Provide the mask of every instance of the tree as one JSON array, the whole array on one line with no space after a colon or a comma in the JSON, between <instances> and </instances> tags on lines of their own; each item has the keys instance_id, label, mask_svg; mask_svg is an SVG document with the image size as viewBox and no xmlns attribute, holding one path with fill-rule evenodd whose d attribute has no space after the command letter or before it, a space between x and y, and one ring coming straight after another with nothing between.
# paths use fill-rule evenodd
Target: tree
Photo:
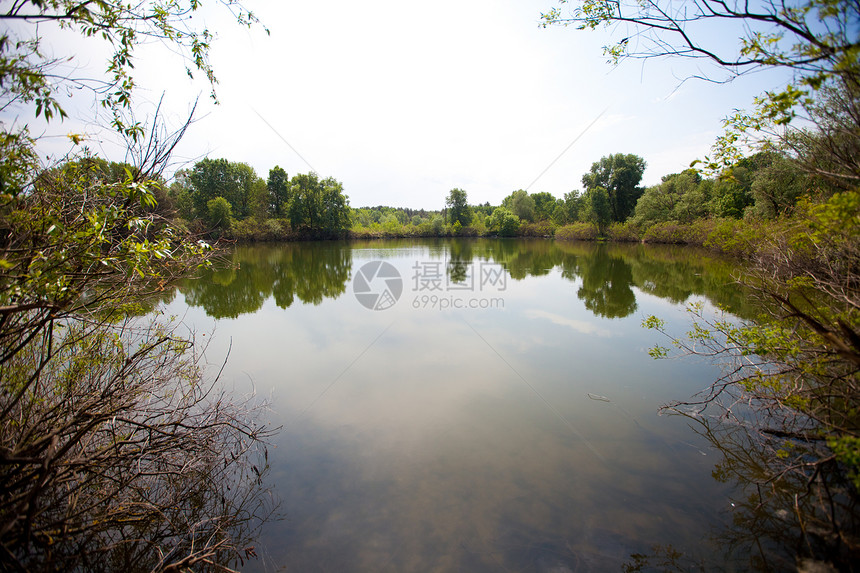
<instances>
[{"instance_id":1,"label":"tree","mask_svg":"<svg viewBox=\"0 0 860 573\"><path fill-rule=\"evenodd\" d=\"M534 204L535 220L542 221L551 219L558 204L557 199L552 194L545 192L539 192L531 194Z\"/></svg>"},{"instance_id":2,"label":"tree","mask_svg":"<svg viewBox=\"0 0 860 573\"><path fill-rule=\"evenodd\" d=\"M856 85L860 67L856 24L860 17L860 4L842 0L802 0L791 5L775 0L765 0L755 4L705 0L697 2L673 2L669 0L583 0L574 2L559 0L560 7L553 8L542 15L543 25L570 25L589 30L610 26L620 30L614 41L604 46L604 52L614 64L629 58L637 59L669 56L709 61L717 66L708 79L723 81L764 68L785 68L793 71L794 77L785 87L766 92L756 99L752 113L739 112L728 118L726 135L716 141L713 158L705 158L705 164L714 173L729 167L744 155L745 146L753 141L767 148L769 137L757 138L756 133L777 131L794 120L798 106L813 104L815 92L829 85ZM735 49L728 48L724 41L727 36L740 39ZM718 26L721 33L709 33ZM567 5L576 5L571 11L566 10Z\"/></svg>"},{"instance_id":3,"label":"tree","mask_svg":"<svg viewBox=\"0 0 860 573\"><path fill-rule=\"evenodd\" d=\"M315 172L299 174L291 178L290 187L289 219L293 228L314 237L340 236L348 230L350 222L350 212L347 198L343 193L342 184L333 178L321 180Z\"/></svg>"},{"instance_id":4,"label":"tree","mask_svg":"<svg viewBox=\"0 0 860 573\"><path fill-rule=\"evenodd\" d=\"M600 186L607 192L610 208L611 220L617 222L623 222L633 213L636 203L643 192L642 188L638 187L645 169L646 163L642 158L631 154L613 154L602 158L597 162L593 163L589 173L583 175L582 182L587 191Z\"/></svg>"},{"instance_id":5,"label":"tree","mask_svg":"<svg viewBox=\"0 0 860 573\"><path fill-rule=\"evenodd\" d=\"M581 212L583 209L583 195L578 191L573 191L565 194L563 200L560 200L553 214L553 220L558 224L563 225L576 222L581 220Z\"/></svg>"},{"instance_id":6,"label":"tree","mask_svg":"<svg viewBox=\"0 0 860 573\"><path fill-rule=\"evenodd\" d=\"M735 166L749 148L771 150L776 142L786 146L809 175L832 185L823 202L799 201L794 217L784 219L744 248L754 265L746 281L761 297L765 313L755 321L739 324L723 316L706 314L702 306L691 306L694 327L686 338L668 335L682 352L726 359L727 374L690 403L673 405L677 409L694 407L698 417L709 407L744 429L751 442L768 452L770 472L761 472L759 485L796 477L816 501L816 520L831 529L823 534L842 540L856 532L856 522L844 521L841 500L855 503L860 487L860 311L860 203L857 143L860 132L860 46L857 39L860 4L841 0L802 0L792 5L772 0L752 4L706 0L696 2L583 0L567 19L557 7L544 15L545 24L573 24L590 30L605 24L623 24L624 38L606 48L611 58L673 56L709 59L729 77L763 68L784 67L794 72L792 81L755 99L753 112L738 112L726 120L726 133L715 142L712 158L705 158L705 167L714 172L728 170L741 187L744 175ZM725 36L741 38L735 52L723 52L708 42L722 42ZM712 22L736 26L738 32L704 33L701 26ZM802 128L792 127L792 121L803 112L812 125ZM663 322L651 316L644 325L665 332ZM809 530L797 516L811 551ZM653 356L664 357L669 349L656 347ZM731 195L719 192L714 194L722 200Z\"/></svg>"},{"instance_id":7,"label":"tree","mask_svg":"<svg viewBox=\"0 0 860 573\"><path fill-rule=\"evenodd\" d=\"M210 35L194 16L208 2L90 2L20 0L0 9L0 108L8 112L13 104L33 104L35 115L49 121L65 115L56 94L75 94L73 87L88 87L111 116L111 123L127 143L134 165L112 164L84 153L58 164L43 166L22 116L0 130L0 371L0 569L22 571L97 570L115 569L165 571L226 567L254 553L249 543L265 509L263 476L267 470L263 439L268 433L245 403L223 393L203 373L193 339L182 338L169 322L134 318L154 292L206 261L206 246L172 226L157 203L165 187L160 172L188 124L173 134L166 134L155 115L145 123L127 119L133 96L132 61L138 43L158 39L187 57L187 63L215 83L208 57ZM106 77L86 80L60 76L58 63L79 46L43 46L42 33L52 25L110 43L112 50ZM245 24L254 19L239 3L223 3ZM57 60L43 56L50 50Z\"/></svg>"},{"instance_id":8,"label":"tree","mask_svg":"<svg viewBox=\"0 0 860 573\"><path fill-rule=\"evenodd\" d=\"M256 210L264 210L266 201L265 194L265 185L257 175L252 167L244 163L234 163L224 159L212 159L206 158L196 163L189 177L192 190L192 198L198 217L205 219L208 215L208 202L220 196L229 202L233 214L240 219L250 216Z\"/></svg>"},{"instance_id":9,"label":"tree","mask_svg":"<svg viewBox=\"0 0 860 573\"><path fill-rule=\"evenodd\" d=\"M232 209L230 204L222 197L217 197L207 202L207 223L213 228L225 230L230 228L232 216Z\"/></svg>"},{"instance_id":10,"label":"tree","mask_svg":"<svg viewBox=\"0 0 860 573\"><path fill-rule=\"evenodd\" d=\"M280 218L284 216L287 210L290 198L289 193L289 180L286 172L278 166L273 167L275 168L270 169L267 184L267 188L269 195L269 207L271 214L275 217Z\"/></svg>"},{"instance_id":11,"label":"tree","mask_svg":"<svg viewBox=\"0 0 860 573\"><path fill-rule=\"evenodd\" d=\"M585 201L587 212L586 218L597 225L599 234L604 234L612 221L612 215L609 195L605 189L599 186L588 190L585 195Z\"/></svg>"},{"instance_id":12,"label":"tree","mask_svg":"<svg viewBox=\"0 0 860 573\"><path fill-rule=\"evenodd\" d=\"M136 48L143 43L156 41L165 43L184 59L187 73L191 75L193 69L203 73L212 88L211 95L215 98L214 86L217 80L209 59L212 36L199 13L215 1L183 0L155 3L138 0L126 3L115 0L84 2L73 0L23 0L9 3L0 12L0 20L9 24L0 35L0 110L15 102L35 103L35 114L48 120L66 115L57 97L58 93L70 92L75 88L86 88L95 93L103 108L111 111L113 127L124 133L136 137L144 134L142 124L125 120L121 112L130 109L134 89L133 61ZM52 57L45 56L43 35L51 25L78 33L80 39L104 40L113 51L107 61L106 77L89 79L55 73L60 63L76 57L75 50L66 47L65 54L58 53L60 46L51 46ZM249 26L259 23L256 17L239 2L222 2L241 25Z\"/></svg>"},{"instance_id":13,"label":"tree","mask_svg":"<svg viewBox=\"0 0 860 573\"><path fill-rule=\"evenodd\" d=\"M661 222L673 221L690 222L707 214L705 197L700 184L702 179L699 173L692 169L688 169L681 173L663 176L661 184L647 188L636 204L635 210L634 221L638 224L646 226Z\"/></svg>"},{"instance_id":14,"label":"tree","mask_svg":"<svg viewBox=\"0 0 860 573\"><path fill-rule=\"evenodd\" d=\"M467 195L466 191L458 188L455 188L450 191L446 201L446 206L449 210L449 220L452 225L458 223L462 226L467 226L471 223L472 217L471 209L468 204Z\"/></svg>"},{"instance_id":15,"label":"tree","mask_svg":"<svg viewBox=\"0 0 860 573\"><path fill-rule=\"evenodd\" d=\"M499 236L508 237L515 236L520 224L519 218L514 214L504 207L499 206L495 209L490 217L489 230L496 232Z\"/></svg>"},{"instance_id":16,"label":"tree","mask_svg":"<svg viewBox=\"0 0 860 573\"><path fill-rule=\"evenodd\" d=\"M530 222L535 221L535 201L533 197L529 195L527 191L523 190L517 190L503 200L502 205L509 210L520 219Z\"/></svg>"}]
</instances>

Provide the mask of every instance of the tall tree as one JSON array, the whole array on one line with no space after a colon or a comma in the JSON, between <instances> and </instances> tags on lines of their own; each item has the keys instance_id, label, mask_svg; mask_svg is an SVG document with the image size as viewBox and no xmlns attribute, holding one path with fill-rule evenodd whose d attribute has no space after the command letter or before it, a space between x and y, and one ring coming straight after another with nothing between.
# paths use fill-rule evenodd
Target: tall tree
<instances>
[{"instance_id":1,"label":"tall tree","mask_svg":"<svg viewBox=\"0 0 860 573\"><path fill-rule=\"evenodd\" d=\"M531 198L533 199L535 207L535 220L539 220L539 221L551 219L558 204L557 199L551 194L547 192L539 192L531 194Z\"/></svg>"},{"instance_id":2,"label":"tall tree","mask_svg":"<svg viewBox=\"0 0 860 573\"><path fill-rule=\"evenodd\" d=\"M343 187L341 183L330 177L323 180L314 172L306 174L297 174L290 180L290 191L289 216L291 225L294 229L316 237L340 236L349 228L349 218L350 212L347 198L343 193Z\"/></svg>"},{"instance_id":3,"label":"tall tree","mask_svg":"<svg viewBox=\"0 0 860 573\"><path fill-rule=\"evenodd\" d=\"M526 190L517 190L503 200L502 205L509 210L520 219L525 221L532 222L535 220L535 200Z\"/></svg>"},{"instance_id":4,"label":"tall tree","mask_svg":"<svg viewBox=\"0 0 860 573\"><path fill-rule=\"evenodd\" d=\"M593 163L590 172L582 176L582 184L589 190L599 187L604 188L608 195L612 221L623 222L633 213L636 203L644 190L639 186L646 166L644 159L632 154L613 154L603 157L597 162Z\"/></svg>"},{"instance_id":5,"label":"tall tree","mask_svg":"<svg viewBox=\"0 0 860 573\"><path fill-rule=\"evenodd\" d=\"M270 211L274 217L280 218L285 215L289 201L289 180L286 171L278 166L273 167L275 168L270 169L267 184L269 199Z\"/></svg>"},{"instance_id":6,"label":"tall tree","mask_svg":"<svg viewBox=\"0 0 860 573\"><path fill-rule=\"evenodd\" d=\"M587 206L587 216L589 220L597 225L600 234L604 234L609 225L612 220L611 208L609 195L603 187L598 186L588 190L585 195L585 202Z\"/></svg>"},{"instance_id":7,"label":"tall tree","mask_svg":"<svg viewBox=\"0 0 860 573\"><path fill-rule=\"evenodd\" d=\"M468 203L467 195L466 191L458 188L455 188L450 191L446 201L446 205L449 210L449 219L451 224L460 223L461 226L467 226L471 223L472 217L472 213Z\"/></svg>"},{"instance_id":8,"label":"tall tree","mask_svg":"<svg viewBox=\"0 0 860 573\"><path fill-rule=\"evenodd\" d=\"M192 188L192 197L198 217L204 218L207 216L208 202L218 197L222 197L228 201L234 215L238 218L244 218L252 214L255 203L263 203L266 199L261 196L264 192L264 184L250 165L243 163L234 163L224 159L211 159L207 158L198 162L194 167L189 177Z\"/></svg>"}]
</instances>

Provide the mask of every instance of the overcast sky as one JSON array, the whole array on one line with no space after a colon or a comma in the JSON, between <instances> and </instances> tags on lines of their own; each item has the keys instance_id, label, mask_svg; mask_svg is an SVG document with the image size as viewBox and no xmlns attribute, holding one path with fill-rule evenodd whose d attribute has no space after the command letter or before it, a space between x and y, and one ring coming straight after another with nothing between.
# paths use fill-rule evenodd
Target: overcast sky
<instances>
[{"instance_id":1,"label":"overcast sky","mask_svg":"<svg viewBox=\"0 0 860 573\"><path fill-rule=\"evenodd\" d=\"M707 152L721 128L721 120L736 108L748 108L754 96L782 81L778 74L756 74L725 85L683 80L698 70L691 63L668 59L626 62L617 68L607 64L600 47L610 39L611 30L579 31L572 28L539 28L540 14L553 6L553 0L438 0L432 3L403 0L284 0L272 2L247 1L272 33L238 27L221 10L208 14L206 25L217 34L210 57L218 78L219 106L210 103L206 82L188 80L180 60L158 45L142 48L135 65L141 118L164 91L168 120L177 125L199 94L198 121L191 127L176 154L177 168L206 156L250 163L264 180L270 168L278 164L291 175L312 170L342 181L352 206L387 205L438 210L451 187L466 189L470 202L497 204L513 190L547 191L558 197L581 186L581 177L595 161L610 153L635 153L647 161L644 183L656 184L663 175L680 171ZM71 119L48 126L46 134L57 136L71 131L91 133L90 147L114 153L88 121L92 113L84 95L79 97ZM57 54L70 50L79 55L78 66L104 66L97 52L73 36L54 36ZM729 46L737 43L737 33L722 34ZM52 152L58 154L64 138L55 137Z\"/></svg>"}]
</instances>

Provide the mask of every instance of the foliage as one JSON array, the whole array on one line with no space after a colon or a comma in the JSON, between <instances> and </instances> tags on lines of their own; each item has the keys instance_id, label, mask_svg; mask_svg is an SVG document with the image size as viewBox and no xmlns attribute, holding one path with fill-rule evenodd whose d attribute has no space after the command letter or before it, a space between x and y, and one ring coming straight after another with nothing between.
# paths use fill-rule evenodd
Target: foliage
<instances>
[{"instance_id":1,"label":"foliage","mask_svg":"<svg viewBox=\"0 0 860 573\"><path fill-rule=\"evenodd\" d=\"M531 194L534 203L535 221L546 221L552 219L554 213L556 208L559 204L559 201L552 194L545 192L540 192Z\"/></svg>"},{"instance_id":2,"label":"foliage","mask_svg":"<svg viewBox=\"0 0 860 573\"><path fill-rule=\"evenodd\" d=\"M321 180L315 172L299 174L290 179L290 192L291 198L288 211L291 227L305 236L317 238L336 237L345 234L350 225L350 213L347 196L343 195L343 185L332 177Z\"/></svg>"},{"instance_id":3,"label":"foliage","mask_svg":"<svg viewBox=\"0 0 860 573\"><path fill-rule=\"evenodd\" d=\"M546 220L533 223L526 223L520 226L518 235L525 237L550 237L554 235L555 231L555 227L552 222Z\"/></svg>"},{"instance_id":4,"label":"foliage","mask_svg":"<svg viewBox=\"0 0 860 573\"><path fill-rule=\"evenodd\" d=\"M176 0L157 2L104 0L97 2L79 2L75 0L23 0L7 3L0 13L0 19L7 24L0 36L0 110L16 102L34 103L36 116L48 120L66 116L57 95L83 88L91 89L103 108L111 112L113 125L118 131L134 137L143 135L143 127L138 123L128 123L121 112L130 109L135 83L132 75L135 49L141 44L155 41L164 43L184 59L186 71L190 77L193 69L203 73L212 88L211 97L215 98L214 86L217 80L209 59L212 36L200 13L211 4L223 4L241 25L250 26L258 23L257 17L240 2L225 0L206 2L198 0ZM89 79L56 73L61 63L78 55L70 47L52 46L47 50L43 44L43 35L50 26L72 31L81 39L101 40L110 46L111 54L107 61L105 77Z\"/></svg>"},{"instance_id":5,"label":"foliage","mask_svg":"<svg viewBox=\"0 0 860 573\"><path fill-rule=\"evenodd\" d=\"M604 157L592 164L590 172L583 175L582 182L588 192L601 188L607 193L610 221L623 222L633 213L637 201L643 192L639 185L646 166L645 162L642 158L632 154L614 154ZM603 222L603 210L602 205L597 212L592 204L592 215ZM608 225L608 220L604 226Z\"/></svg>"},{"instance_id":6,"label":"foliage","mask_svg":"<svg viewBox=\"0 0 860 573\"><path fill-rule=\"evenodd\" d=\"M197 1L147 2L25 0L4 4L0 17L6 25L0 35L0 110L25 109L48 121L65 116L57 97L74 95L80 87L90 89L121 137L134 164L109 163L83 152L56 165L42 166L36 152L38 141L28 134L26 117L17 116L0 130L0 401L0 570L136 570L169 571L225 568L255 554L249 538L269 510L264 501L265 451L260 440L268 434L245 402L221 394L199 367L193 339L181 339L163 320L136 324L127 317L145 310L169 282L205 263L208 246L171 224L167 217L194 204L183 181L169 194L160 175L191 119L178 132L167 134L155 114L145 123L132 120L133 56L141 42L159 41L186 58L188 72L199 69L214 86L215 78L208 61L210 34L197 16L208 3ZM43 34L52 26L110 44L106 77L87 79L63 74L63 65L87 46L43 46ZM239 2L220 2L244 25L257 21ZM211 197L195 207L202 213Z\"/></svg>"},{"instance_id":7,"label":"foliage","mask_svg":"<svg viewBox=\"0 0 860 573\"><path fill-rule=\"evenodd\" d=\"M629 221L624 223L612 223L608 230L608 238L617 242L638 242L641 240L639 227Z\"/></svg>"},{"instance_id":8,"label":"foliage","mask_svg":"<svg viewBox=\"0 0 860 573\"><path fill-rule=\"evenodd\" d=\"M573 223L575 224L566 225L556 230L555 237L558 240L595 240L600 236L598 228L595 224L587 223Z\"/></svg>"},{"instance_id":9,"label":"foliage","mask_svg":"<svg viewBox=\"0 0 860 573\"><path fill-rule=\"evenodd\" d=\"M661 184L647 188L637 202L633 219L640 225L649 225L660 222L672 221L689 222L707 215L706 207L708 200L704 190L705 186L701 185L702 179L698 173L691 169L681 173L663 176Z\"/></svg>"},{"instance_id":10,"label":"foliage","mask_svg":"<svg viewBox=\"0 0 860 573\"><path fill-rule=\"evenodd\" d=\"M747 146L758 141L760 147L768 147L768 138L756 138L763 132L774 134L793 120L800 107L813 105L815 93L823 87L847 82L856 87L860 66L856 24L860 17L860 5L840 0L803 0L792 5L769 0L756 4L739 4L714 1L673 3L667 0L622 1L584 0L573 2L559 0L559 6L542 15L543 25L573 25L580 29L594 29L606 26L621 27L621 38L605 46L604 51L615 64L626 58L649 58L667 56L710 60L725 76L713 81L722 81L764 68L785 68L794 71L794 79L784 87L766 92L755 100L752 113L738 112L725 121L726 132L715 144L713 157L704 159L706 166L715 174L743 158ZM734 51L726 51L722 41L726 37L740 38ZM706 27L720 26L723 31L716 34L706 32ZM561 8L569 4L576 4L570 13Z\"/></svg>"},{"instance_id":11,"label":"foliage","mask_svg":"<svg viewBox=\"0 0 860 573\"><path fill-rule=\"evenodd\" d=\"M612 220L612 212L611 201L608 192L602 187L597 186L590 189L584 195L584 207L583 217L597 226L598 232L601 236L605 234L607 228Z\"/></svg>"},{"instance_id":12,"label":"foliage","mask_svg":"<svg viewBox=\"0 0 860 573\"><path fill-rule=\"evenodd\" d=\"M452 225L458 223L462 226L468 226L471 222L472 216L472 212L468 204L467 193L463 189L455 188L450 191L446 201L446 206L449 211L448 218Z\"/></svg>"},{"instance_id":13,"label":"foliage","mask_svg":"<svg viewBox=\"0 0 860 573\"><path fill-rule=\"evenodd\" d=\"M524 221L531 222L535 221L535 200L527 191L521 190L517 190L503 200L502 206L506 208L520 219Z\"/></svg>"},{"instance_id":14,"label":"foliage","mask_svg":"<svg viewBox=\"0 0 860 573\"><path fill-rule=\"evenodd\" d=\"M507 237L515 236L520 226L520 218L504 207L497 207L493 212L490 221L489 230L496 233L500 236Z\"/></svg>"},{"instance_id":15,"label":"foliage","mask_svg":"<svg viewBox=\"0 0 860 573\"><path fill-rule=\"evenodd\" d=\"M233 214L239 218L247 217L267 202L265 185L249 165L242 163L234 163L224 159L211 159L207 158L196 163L189 177L192 199L198 216L204 219L208 217L208 202L219 197L229 202Z\"/></svg>"},{"instance_id":16,"label":"foliage","mask_svg":"<svg viewBox=\"0 0 860 573\"><path fill-rule=\"evenodd\" d=\"M207 222L212 228L216 229L225 230L230 228L232 220L232 208L225 198L219 196L207 202Z\"/></svg>"},{"instance_id":17,"label":"foliage","mask_svg":"<svg viewBox=\"0 0 860 573\"><path fill-rule=\"evenodd\" d=\"M289 180L286 172L278 166L270 169L266 185L268 192L268 208L270 214L275 218L279 218L285 215L290 199L290 193Z\"/></svg>"}]
</instances>

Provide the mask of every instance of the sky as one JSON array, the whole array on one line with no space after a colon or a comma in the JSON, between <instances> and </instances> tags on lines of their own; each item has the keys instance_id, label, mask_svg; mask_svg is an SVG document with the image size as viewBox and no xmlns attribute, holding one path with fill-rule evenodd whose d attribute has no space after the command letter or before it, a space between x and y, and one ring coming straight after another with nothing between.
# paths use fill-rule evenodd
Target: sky
<instances>
[{"instance_id":1,"label":"sky","mask_svg":"<svg viewBox=\"0 0 860 573\"><path fill-rule=\"evenodd\" d=\"M239 27L219 5L204 13L205 24L215 35L210 59L218 79L218 106L209 99L209 86L202 78L188 79L182 59L159 44L142 46L135 59L137 116L145 119L163 94L162 114L170 126L179 126L199 96L196 119L177 149L170 169L188 168L205 156L250 164L264 180L276 164L292 175L312 171L341 181L353 207L383 205L440 210L450 188L466 189L470 203L497 203L517 188L559 196L582 187L580 180L594 162L611 153L631 153L643 157L648 165L642 182L647 186L705 156L721 129L721 121L735 109L749 108L755 95L778 86L787 79L774 72L754 74L725 84L686 79L695 74L723 77L703 63L669 59L629 60L616 67L607 63L601 47L626 30L581 31L562 27L540 28L540 15L554 5L554 0L440 0L430 3L407 0L327 0L246 1L269 30ZM76 93L68 106L70 119L41 128L44 154L58 157L69 149L66 133L83 133L91 150L121 160L110 138L93 122L92 96ZM74 35L45 31L55 55L74 53L77 71L103 69L105 50ZM735 31L712 31L729 49L738 43Z\"/></svg>"}]
</instances>

